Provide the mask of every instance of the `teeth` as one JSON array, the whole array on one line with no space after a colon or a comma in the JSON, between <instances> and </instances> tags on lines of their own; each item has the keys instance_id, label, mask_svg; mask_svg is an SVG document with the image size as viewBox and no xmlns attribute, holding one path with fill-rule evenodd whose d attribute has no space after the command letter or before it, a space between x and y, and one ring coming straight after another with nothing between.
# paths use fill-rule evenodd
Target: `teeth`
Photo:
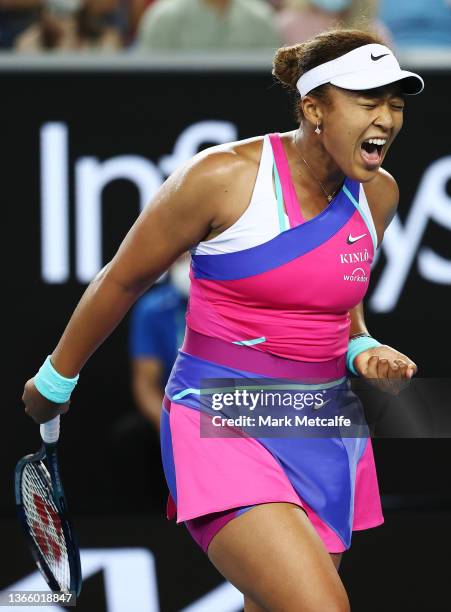
<instances>
[{"instance_id":1,"label":"teeth","mask_svg":"<svg viewBox=\"0 0 451 612\"><path fill-rule=\"evenodd\" d=\"M372 139L368 139L364 142L367 142L371 144L374 144L380 146L384 146L387 141L387 139L370 138Z\"/></svg>"}]
</instances>

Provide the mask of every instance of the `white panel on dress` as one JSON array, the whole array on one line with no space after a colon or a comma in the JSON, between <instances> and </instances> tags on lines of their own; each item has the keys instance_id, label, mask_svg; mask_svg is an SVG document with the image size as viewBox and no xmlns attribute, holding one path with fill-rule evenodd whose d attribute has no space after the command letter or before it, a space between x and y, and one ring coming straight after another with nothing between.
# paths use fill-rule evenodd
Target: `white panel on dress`
<instances>
[{"instance_id":1,"label":"white panel on dress","mask_svg":"<svg viewBox=\"0 0 451 612\"><path fill-rule=\"evenodd\" d=\"M376 229L370 207L369 206L364 189L362 184L360 184L359 197L359 204L361 208L370 227L368 228L373 235L376 243L378 242Z\"/></svg>"},{"instance_id":2,"label":"white panel on dress","mask_svg":"<svg viewBox=\"0 0 451 612\"><path fill-rule=\"evenodd\" d=\"M191 254L199 255L208 254L221 254L239 251L262 244L272 239L280 233L278 215L277 200L274 192L272 175L274 158L269 138L266 134L263 142L262 153L256 180L249 205L235 223L217 236L207 241L201 241L191 249ZM288 218L285 214L287 224L289 228Z\"/></svg>"}]
</instances>

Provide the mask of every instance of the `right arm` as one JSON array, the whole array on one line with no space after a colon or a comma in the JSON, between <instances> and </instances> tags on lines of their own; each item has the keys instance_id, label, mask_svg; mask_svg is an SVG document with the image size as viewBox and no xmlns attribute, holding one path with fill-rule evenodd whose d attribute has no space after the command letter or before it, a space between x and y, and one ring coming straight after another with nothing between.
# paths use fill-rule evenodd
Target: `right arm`
<instances>
[{"instance_id":1,"label":"right arm","mask_svg":"<svg viewBox=\"0 0 451 612\"><path fill-rule=\"evenodd\" d=\"M51 356L53 366L63 377L75 377L89 358L119 324L134 303L182 253L202 240L211 230L220 225L221 214L230 196L232 179L236 164L233 153L213 151L200 153L184 166L175 171L162 186L150 204L143 210L123 241L114 257L92 280L74 311L61 338ZM38 392L31 378L26 384L22 398L26 406L24 411L40 424L67 411L69 404L57 404L46 399Z\"/></svg>"}]
</instances>

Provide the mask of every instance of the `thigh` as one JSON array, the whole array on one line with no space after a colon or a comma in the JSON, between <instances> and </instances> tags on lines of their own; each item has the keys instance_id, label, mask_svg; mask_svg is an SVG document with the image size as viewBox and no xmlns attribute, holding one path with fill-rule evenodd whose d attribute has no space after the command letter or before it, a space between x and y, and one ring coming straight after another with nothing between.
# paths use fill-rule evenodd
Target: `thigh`
<instances>
[{"instance_id":1,"label":"thigh","mask_svg":"<svg viewBox=\"0 0 451 612\"><path fill-rule=\"evenodd\" d=\"M244 612L267 612L267 610L254 602L251 598L244 594ZM342 556L342 553L329 553L332 561L335 567L338 571Z\"/></svg>"},{"instance_id":2,"label":"thigh","mask_svg":"<svg viewBox=\"0 0 451 612\"><path fill-rule=\"evenodd\" d=\"M258 606L268 612L349 612L348 598L335 566L318 535L303 510L294 504L281 502L260 504L227 523L212 539L207 552L210 559L220 573L243 593L249 602L249 612L258 612Z\"/></svg>"}]
</instances>

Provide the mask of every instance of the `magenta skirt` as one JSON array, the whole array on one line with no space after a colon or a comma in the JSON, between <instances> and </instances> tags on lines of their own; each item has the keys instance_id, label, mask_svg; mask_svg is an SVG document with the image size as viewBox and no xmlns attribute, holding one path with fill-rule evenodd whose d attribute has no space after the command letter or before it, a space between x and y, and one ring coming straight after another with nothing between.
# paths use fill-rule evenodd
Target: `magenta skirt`
<instances>
[{"instance_id":1,"label":"magenta skirt","mask_svg":"<svg viewBox=\"0 0 451 612\"><path fill-rule=\"evenodd\" d=\"M267 377L269 373L287 378L318 377L328 383L330 392L343 389L343 393L331 397L343 397L358 402L358 398L349 390L344 358L321 363L293 361L262 353L254 360L255 351L249 347L238 346L188 330L184 345L179 353L166 388L161 418L161 446L163 466L168 486L167 518L185 523L196 542L205 552L215 534L229 521L258 504L273 502L290 502L303 509L329 552L338 553L350 548L352 532L378 526L384 522L371 441L370 437L350 438L257 438L245 436L225 437L201 437L201 420L213 418L201 410L198 392L202 379ZM245 363L252 364L252 371L242 369Z\"/></svg>"}]
</instances>

